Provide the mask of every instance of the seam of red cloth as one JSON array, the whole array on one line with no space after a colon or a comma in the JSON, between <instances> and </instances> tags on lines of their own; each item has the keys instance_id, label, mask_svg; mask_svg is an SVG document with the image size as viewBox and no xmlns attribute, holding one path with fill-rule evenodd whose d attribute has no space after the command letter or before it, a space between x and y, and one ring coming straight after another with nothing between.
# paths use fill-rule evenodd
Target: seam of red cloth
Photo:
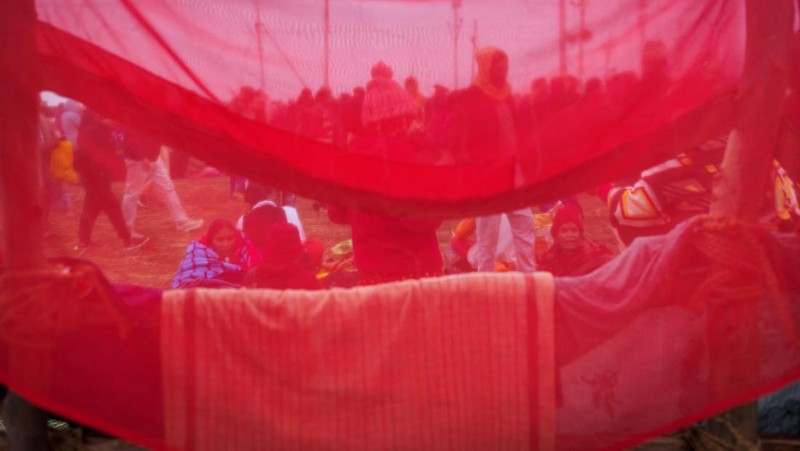
<instances>
[{"instance_id":1,"label":"seam of red cloth","mask_svg":"<svg viewBox=\"0 0 800 451\"><path fill-rule=\"evenodd\" d=\"M529 445L531 450L555 450L556 418L554 335L554 317L553 312L554 290L554 282L552 274L545 272L525 274L528 325L529 367L530 436Z\"/></svg>"},{"instance_id":2,"label":"seam of red cloth","mask_svg":"<svg viewBox=\"0 0 800 451\"><path fill-rule=\"evenodd\" d=\"M195 437L197 433L195 429L196 420L195 413L196 406L195 399L197 395L196 382L197 361L196 356L196 338L195 334L196 328L195 322L196 314L196 289L189 289L186 293L186 297L184 307L184 325L186 332L186 338L184 342L184 350L186 357L187 370L185 371L186 379L186 383L185 387L186 393L185 417L186 421L186 444L185 442L186 449L195 449Z\"/></svg>"}]
</instances>

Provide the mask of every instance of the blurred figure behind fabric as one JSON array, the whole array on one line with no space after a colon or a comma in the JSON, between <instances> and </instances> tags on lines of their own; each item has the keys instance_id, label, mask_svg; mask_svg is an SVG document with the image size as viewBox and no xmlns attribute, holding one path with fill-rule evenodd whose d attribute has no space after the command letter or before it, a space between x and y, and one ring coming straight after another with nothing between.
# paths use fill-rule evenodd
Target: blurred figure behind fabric
<instances>
[{"instance_id":1,"label":"blurred figure behind fabric","mask_svg":"<svg viewBox=\"0 0 800 451\"><path fill-rule=\"evenodd\" d=\"M146 237L132 237L121 212L120 202L111 190L111 182L113 169L118 157L115 153L116 146L112 137L112 125L93 111L86 109L81 119L78 136L77 151L75 155L75 166L80 176L85 192L84 202L79 224L79 241L75 250L86 249L91 243L92 232L96 219L102 211L106 213L119 238L123 241L126 248L132 250L139 248L150 239Z\"/></svg>"},{"instance_id":2,"label":"blurred figure behind fabric","mask_svg":"<svg viewBox=\"0 0 800 451\"><path fill-rule=\"evenodd\" d=\"M67 100L63 106L63 110L57 120L58 126L63 136L72 143L73 146L77 145L78 134L81 120L81 105L77 102L73 100Z\"/></svg>"},{"instance_id":3,"label":"blurred figure behind fabric","mask_svg":"<svg viewBox=\"0 0 800 451\"><path fill-rule=\"evenodd\" d=\"M285 220L292 224L298 229L300 236L302 242L307 242L307 237L303 225L296 207L290 204L282 204L281 197L285 200L291 199L293 195L279 191L271 187L248 181L245 188L243 197L246 205L246 213L252 212L263 207L277 207L283 210ZM237 228L243 231L247 237L248 233L244 226L244 221L246 214L240 217L236 224Z\"/></svg>"},{"instance_id":4,"label":"blurred figure behind fabric","mask_svg":"<svg viewBox=\"0 0 800 451\"><path fill-rule=\"evenodd\" d=\"M605 246L584 236L584 223L581 211L571 206L565 206L556 211L551 230L554 241L553 246L543 254L537 264L537 269L550 272L555 276L578 276L590 273L615 257L614 254Z\"/></svg>"},{"instance_id":5,"label":"blurred figure behind fabric","mask_svg":"<svg viewBox=\"0 0 800 451\"><path fill-rule=\"evenodd\" d=\"M54 180L71 184L78 184L77 172L74 167L74 147L72 142L64 138L60 138L55 146L52 150L50 155L49 164L50 174Z\"/></svg>"},{"instance_id":6,"label":"blurred figure behind fabric","mask_svg":"<svg viewBox=\"0 0 800 451\"><path fill-rule=\"evenodd\" d=\"M351 225L354 257L354 263L358 270L361 284L373 284L408 279L442 275L442 259L435 231L442 221L435 218L401 217L383 215L332 205L328 209L329 218L335 223ZM417 106L405 90L393 80L391 67L380 61L372 69L361 113L364 129L363 134L355 139L351 147L353 152L374 156L389 161L414 161L418 151L408 143L408 131L417 112Z\"/></svg>"},{"instance_id":7,"label":"blurred figure behind fabric","mask_svg":"<svg viewBox=\"0 0 800 451\"><path fill-rule=\"evenodd\" d=\"M134 234L139 199L146 186L147 182L151 181L153 187L166 206L171 219L178 231L186 232L198 229L203 226L203 220L189 218L181 203L163 160L159 158L161 150L160 144L142 132L128 128L123 131L122 147L125 158L126 170L125 190L122 200L122 212L128 229Z\"/></svg>"},{"instance_id":8,"label":"blurred figure behind fabric","mask_svg":"<svg viewBox=\"0 0 800 451\"><path fill-rule=\"evenodd\" d=\"M506 53L494 47L484 47L475 54L478 71L472 86L456 97L454 101L457 111L454 151L460 154L459 158L472 163L485 162L489 163L496 158L513 156L518 153L519 137L515 122L515 110L510 86L507 81L509 62ZM476 218L476 265L478 271L495 271L496 252L502 214L506 216L511 227L517 265L516 270L523 272L534 272L533 247L534 243L533 214L530 208L523 208ZM517 174L508 174L513 178Z\"/></svg>"},{"instance_id":9,"label":"blurred figure behind fabric","mask_svg":"<svg viewBox=\"0 0 800 451\"><path fill-rule=\"evenodd\" d=\"M261 228L255 233L261 235L253 241L260 243L258 250L261 255L261 261L246 274L242 285L251 288L296 289L319 289L320 285L316 278L314 265L300 240L297 228L293 225L286 222L274 222L265 227Z\"/></svg>"},{"instance_id":10,"label":"blurred figure behind fabric","mask_svg":"<svg viewBox=\"0 0 800 451\"><path fill-rule=\"evenodd\" d=\"M64 210L69 209L72 201L65 188L64 183L77 183L77 174L74 167L72 148L69 142L59 135L56 124L40 110L38 118L37 137L37 147L40 157L42 179L45 190L46 203L51 209Z\"/></svg>"},{"instance_id":11,"label":"blurred figure behind fabric","mask_svg":"<svg viewBox=\"0 0 800 451\"><path fill-rule=\"evenodd\" d=\"M414 122L420 128L424 126L425 122L425 107L426 101L422 94L420 93L418 80L412 76L408 76L404 82L404 88L411 98L417 107L417 114Z\"/></svg>"}]
</instances>

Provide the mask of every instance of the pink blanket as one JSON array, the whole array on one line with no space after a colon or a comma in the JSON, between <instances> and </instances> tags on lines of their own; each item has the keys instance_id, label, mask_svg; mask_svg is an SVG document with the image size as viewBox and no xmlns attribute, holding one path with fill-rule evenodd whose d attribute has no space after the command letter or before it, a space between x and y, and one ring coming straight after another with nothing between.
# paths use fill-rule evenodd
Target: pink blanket
<instances>
[{"instance_id":1,"label":"pink blanket","mask_svg":"<svg viewBox=\"0 0 800 451\"><path fill-rule=\"evenodd\" d=\"M203 450L238 449L553 449L555 399L553 347L553 279L548 273L490 275L474 274L330 291L216 290L171 291L164 295L162 314L162 356L167 445L177 448Z\"/></svg>"}]
</instances>

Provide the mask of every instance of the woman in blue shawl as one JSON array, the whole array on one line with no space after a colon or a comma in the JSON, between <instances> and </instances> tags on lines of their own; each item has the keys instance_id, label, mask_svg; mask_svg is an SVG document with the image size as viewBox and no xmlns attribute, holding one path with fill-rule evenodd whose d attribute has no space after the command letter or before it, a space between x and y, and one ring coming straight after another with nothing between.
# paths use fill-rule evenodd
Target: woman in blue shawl
<instances>
[{"instance_id":1,"label":"woman in blue shawl","mask_svg":"<svg viewBox=\"0 0 800 451\"><path fill-rule=\"evenodd\" d=\"M205 235L198 240L190 243L186 250L186 254L180 265L172 283L172 288L205 287L221 287L240 286L245 274L253 265L252 259L254 255L252 246L235 227L231 221L223 218L212 221Z\"/></svg>"}]
</instances>

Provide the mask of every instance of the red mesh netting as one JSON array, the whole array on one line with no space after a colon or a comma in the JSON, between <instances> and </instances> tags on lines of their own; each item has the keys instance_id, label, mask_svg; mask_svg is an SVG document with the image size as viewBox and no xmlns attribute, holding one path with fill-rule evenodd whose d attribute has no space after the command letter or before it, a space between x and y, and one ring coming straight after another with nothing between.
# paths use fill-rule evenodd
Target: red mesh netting
<instances>
[{"instance_id":1,"label":"red mesh netting","mask_svg":"<svg viewBox=\"0 0 800 451\"><path fill-rule=\"evenodd\" d=\"M73 302L55 303L43 296L20 299L1 310L0 376L24 396L59 413L157 449L617 449L691 423L782 386L800 376L797 269L800 244L796 236L775 237L752 228L706 220L684 224L668 235L637 240L625 255L587 277L554 279L548 274L475 274L328 291L228 290L174 290L163 295L123 291L118 299L102 284L93 292ZM6 319L25 312L42 320L24 329L10 327ZM77 264L78 281L92 280L84 264ZM56 311L50 320L36 312Z\"/></svg>"},{"instance_id":2,"label":"red mesh netting","mask_svg":"<svg viewBox=\"0 0 800 451\"><path fill-rule=\"evenodd\" d=\"M44 87L85 102L100 113L138 127L174 146L213 164L306 196L384 210L434 210L440 214L495 210L550 199L629 174L731 128L730 95L738 80L743 52L744 6L738 1L674 1L564 2L562 28L558 1L506 0L502 2L388 1L332 1L325 16L325 2L232 2L38 2L39 21L38 44L44 66ZM508 81L491 81L493 54L476 62L472 51L489 46L508 55ZM401 86L410 75L418 81L419 95L404 95ZM400 147L391 141L400 127L412 144ZM354 89L366 89L364 107ZM382 60L384 70L372 70Z\"/></svg>"},{"instance_id":3,"label":"red mesh netting","mask_svg":"<svg viewBox=\"0 0 800 451\"><path fill-rule=\"evenodd\" d=\"M84 263L69 262L52 273L8 275L2 283L45 282L0 305L0 380L32 403L156 449L431 449L454 448L602 449L624 447L683 426L776 389L800 377L798 237L708 220L684 224L667 236L636 240L627 253L588 276L552 279L549 274L474 274L324 291L274 290L179 290L137 298L130 292L119 296ZM564 197L631 174L728 132L733 126L735 88L741 80L745 32L744 2L732 0L497 1L371 0L181 1L39 0L36 36L42 83L36 86L82 101L91 110L218 168L308 198L360 209L359 214L424 214L450 218L504 211Z\"/></svg>"}]
</instances>

